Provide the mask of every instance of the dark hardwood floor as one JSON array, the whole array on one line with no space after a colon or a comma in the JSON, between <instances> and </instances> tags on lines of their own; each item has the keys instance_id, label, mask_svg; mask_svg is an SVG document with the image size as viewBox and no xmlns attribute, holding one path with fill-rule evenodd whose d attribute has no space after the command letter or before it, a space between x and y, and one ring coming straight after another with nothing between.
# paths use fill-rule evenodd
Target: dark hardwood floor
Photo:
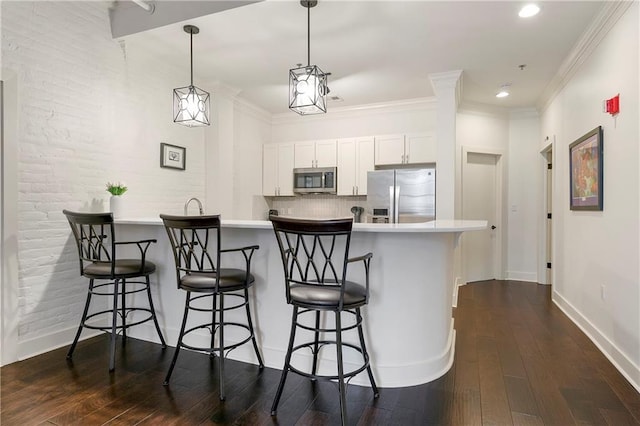
<instances>
[{"instance_id":1,"label":"dark hardwood floor","mask_svg":"<svg viewBox=\"0 0 640 426\"><path fill-rule=\"evenodd\" d=\"M588 339L550 300L550 287L528 283L490 280L461 287L455 317L457 334L455 362L451 370L442 378L424 385L405 388L382 388L379 399L373 400L370 389L350 385L347 396L350 425L640 425L640 396ZM266 368L259 374L256 366L229 360L227 367L227 401L219 402L215 359L183 350L169 388L161 385L174 348L163 351L158 345L133 339L128 340L124 349L119 344L116 371L108 375L107 335L83 341L76 350L73 363L67 363L64 348L1 368L0 421L1 425L112 425L157 424L312 425L339 424L340 419L337 386L327 382L312 383L291 373L280 404L277 419L270 416L270 407L281 371Z\"/></svg>"}]
</instances>

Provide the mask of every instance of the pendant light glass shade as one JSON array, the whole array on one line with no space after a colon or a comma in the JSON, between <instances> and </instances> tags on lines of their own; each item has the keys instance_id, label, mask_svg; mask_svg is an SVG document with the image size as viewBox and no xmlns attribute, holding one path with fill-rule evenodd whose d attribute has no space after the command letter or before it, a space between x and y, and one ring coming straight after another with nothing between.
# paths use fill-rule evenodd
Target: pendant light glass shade
<instances>
[{"instance_id":1,"label":"pendant light glass shade","mask_svg":"<svg viewBox=\"0 0 640 426\"><path fill-rule=\"evenodd\" d=\"M193 85L185 87L173 89L173 100L174 122L191 127L200 126L206 126L210 125L209 117L210 115L210 97L209 93Z\"/></svg>"},{"instance_id":2,"label":"pendant light glass shade","mask_svg":"<svg viewBox=\"0 0 640 426\"><path fill-rule=\"evenodd\" d=\"M312 65L313 66L302 67L289 70L290 101L289 108L302 115L326 113L326 96L328 91L327 84L327 75L322 72L319 67Z\"/></svg>"},{"instance_id":3,"label":"pendant light glass shade","mask_svg":"<svg viewBox=\"0 0 640 426\"><path fill-rule=\"evenodd\" d=\"M318 66L310 64L310 9L318 4L316 0L301 0L300 2L303 7L307 8L308 27L307 36L307 66L302 67L300 63L297 68L289 69L289 108L300 115L304 115L326 113L327 100L326 97L329 92L327 85L327 78L329 74L325 74Z\"/></svg>"},{"instance_id":4,"label":"pendant light glass shade","mask_svg":"<svg viewBox=\"0 0 640 426\"><path fill-rule=\"evenodd\" d=\"M183 30L190 34L190 50L191 72L191 85L184 87L173 89L173 122L190 127L210 125L210 94L207 92L193 85L193 34L199 34L199 28L192 25L184 25Z\"/></svg>"}]
</instances>

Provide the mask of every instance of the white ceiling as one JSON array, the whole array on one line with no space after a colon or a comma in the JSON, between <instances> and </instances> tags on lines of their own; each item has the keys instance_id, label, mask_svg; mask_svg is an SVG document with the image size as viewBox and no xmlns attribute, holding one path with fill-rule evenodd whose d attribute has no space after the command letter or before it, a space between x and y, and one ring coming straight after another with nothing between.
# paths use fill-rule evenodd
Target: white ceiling
<instances>
[{"instance_id":1,"label":"white ceiling","mask_svg":"<svg viewBox=\"0 0 640 426\"><path fill-rule=\"evenodd\" d=\"M329 108L434 96L428 74L463 69L462 101L509 107L532 107L557 72L562 62L601 9L604 2L588 1L550 1L537 3L543 8L538 16L528 19L518 18L518 10L526 3L518 1L372 1L320 0L317 6L311 9L311 63L332 74L329 78L330 93L344 98L342 103L329 102ZM189 37L181 28L186 23L197 25L201 32L194 37L194 85L213 92L206 84L220 82L237 90L241 97L273 113L286 112L288 103L288 69L306 61L307 11L295 0L268 0L165 26L125 37L126 43L140 46L162 59L185 67L185 86L188 82ZM495 99L499 86L510 82L511 97ZM522 71L517 67L526 64Z\"/></svg>"}]
</instances>

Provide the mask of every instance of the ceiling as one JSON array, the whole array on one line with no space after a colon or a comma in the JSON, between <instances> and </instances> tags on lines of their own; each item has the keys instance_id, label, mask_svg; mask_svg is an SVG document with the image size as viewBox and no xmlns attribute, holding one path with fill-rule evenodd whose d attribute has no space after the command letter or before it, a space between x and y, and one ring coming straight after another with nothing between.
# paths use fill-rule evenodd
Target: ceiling
<instances>
[{"instance_id":1,"label":"ceiling","mask_svg":"<svg viewBox=\"0 0 640 426\"><path fill-rule=\"evenodd\" d=\"M329 108L396 101L434 96L428 74L457 70L463 70L462 101L506 107L533 107L573 47L595 18L605 2L587 1L557 1L539 2L542 11L534 18L518 18L518 12L525 2L515 1L371 1L321 0L311 11L311 63L330 73L329 84L332 95L341 97L342 101L329 101ZM286 112L288 104L288 69L307 63L307 10L296 0L268 0L185 20L123 37L126 43L141 47L165 61L185 67L185 84L188 84L189 38L181 27L187 23L198 26L201 32L194 37L194 84L213 93L213 88L205 86L221 83L238 92L238 96L272 113ZM498 99L495 95L503 84L510 84L510 97ZM163 5L158 1L156 10Z\"/></svg>"}]
</instances>

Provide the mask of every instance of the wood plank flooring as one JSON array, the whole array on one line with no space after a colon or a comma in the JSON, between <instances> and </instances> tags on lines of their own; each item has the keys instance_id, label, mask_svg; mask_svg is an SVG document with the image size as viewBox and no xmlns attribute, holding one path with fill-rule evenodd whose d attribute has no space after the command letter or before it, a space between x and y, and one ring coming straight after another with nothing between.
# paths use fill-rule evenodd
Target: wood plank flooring
<instances>
[{"instance_id":1,"label":"wood plank flooring","mask_svg":"<svg viewBox=\"0 0 640 426\"><path fill-rule=\"evenodd\" d=\"M382 388L376 401L369 388L349 386L347 398L350 425L640 425L640 395L584 335L550 300L550 287L529 283L506 281L488 281L469 284L460 289L454 323L457 333L455 363L447 374L434 382L407 388ZM340 418L337 386L327 382L313 383L294 374L289 375L276 418L270 417L270 407L280 375L280 370L265 368L260 374L256 366L233 361L226 362L226 402L219 402L218 394L217 359L183 350L169 388L161 385L174 348L163 351L158 345L133 339L118 347L116 371L108 375L108 339L106 335L80 342L71 364L65 360L67 347L0 368L0 421L1 425L196 425L200 424L239 425L339 425Z\"/></svg>"}]
</instances>

